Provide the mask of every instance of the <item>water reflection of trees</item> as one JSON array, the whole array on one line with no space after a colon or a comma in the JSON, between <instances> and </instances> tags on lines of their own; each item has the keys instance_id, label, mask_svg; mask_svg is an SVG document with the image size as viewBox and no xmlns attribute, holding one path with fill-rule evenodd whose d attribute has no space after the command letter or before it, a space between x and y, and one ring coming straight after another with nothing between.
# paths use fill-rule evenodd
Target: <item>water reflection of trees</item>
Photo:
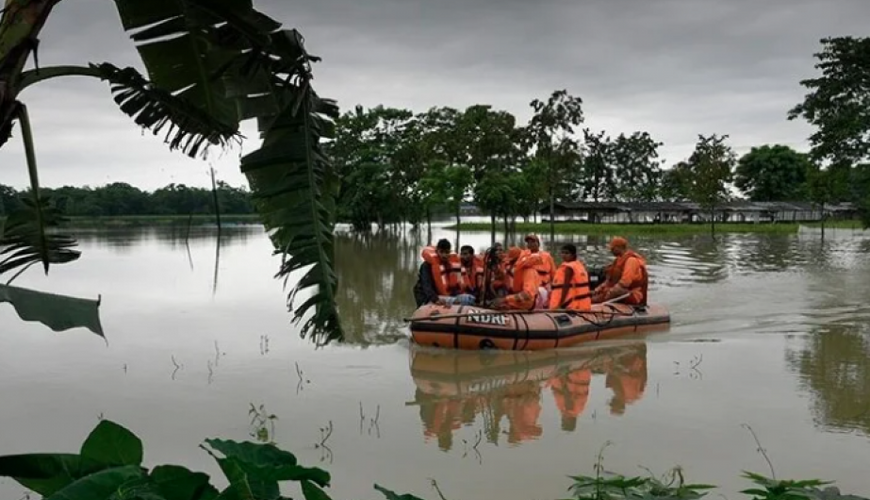
<instances>
[{"instance_id":1,"label":"water reflection of trees","mask_svg":"<svg viewBox=\"0 0 870 500\"><path fill-rule=\"evenodd\" d=\"M406 336L407 325L403 321L416 307L412 292L419 263L418 243L412 238L402 237L392 233L383 232L374 234L336 234L335 251L336 271L338 278L337 299L347 342L365 344L391 342Z\"/></svg>"},{"instance_id":2,"label":"water reflection of trees","mask_svg":"<svg viewBox=\"0 0 870 500\"><path fill-rule=\"evenodd\" d=\"M153 242L170 248L174 250L180 249L184 250L188 245L194 245L215 244L218 232L216 227L206 226L193 226L188 229L186 225L170 225L168 226L153 226L114 228L84 229L73 229L76 239L82 244L96 248L107 248L119 252L126 252L147 242ZM246 244L253 238L266 237L262 225L229 225L221 228L221 246L225 247Z\"/></svg>"},{"instance_id":3,"label":"water reflection of trees","mask_svg":"<svg viewBox=\"0 0 870 500\"><path fill-rule=\"evenodd\" d=\"M812 328L804 346L799 351L787 351L787 363L800 374L803 389L811 392L813 401L812 410L817 425L844 430L858 430L870 434L870 325L850 325L839 322Z\"/></svg>"},{"instance_id":4,"label":"water reflection of trees","mask_svg":"<svg viewBox=\"0 0 870 500\"><path fill-rule=\"evenodd\" d=\"M627 405L640 400L647 384L646 343L638 342L624 345L585 348L579 350L518 352L444 351L412 349L411 373L417 387L414 401L406 404L418 406L426 440L435 436L442 451L453 447L453 433L463 426L473 426L480 416L483 435L488 442L498 444L500 437L506 434L508 443L517 444L540 437L544 432L539 420L543 395L548 392L561 416L561 430L575 432L578 419L585 411L593 375L606 376L606 386L614 393L609 402L611 415L623 415ZM502 421L507 418L507 430L502 430Z\"/></svg>"}]
</instances>

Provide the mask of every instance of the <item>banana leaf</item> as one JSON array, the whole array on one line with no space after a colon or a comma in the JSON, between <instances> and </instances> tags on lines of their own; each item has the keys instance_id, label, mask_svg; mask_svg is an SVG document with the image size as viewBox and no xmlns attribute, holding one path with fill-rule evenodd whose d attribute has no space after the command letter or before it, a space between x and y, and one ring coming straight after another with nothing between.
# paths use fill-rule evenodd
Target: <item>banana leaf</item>
<instances>
[{"instance_id":1,"label":"banana leaf","mask_svg":"<svg viewBox=\"0 0 870 500\"><path fill-rule=\"evenodd\" d=\"M302 325L302 337L309 333L326 341L343 338L334 297L337 280L333 267L333 232L337 178L323 151L322 140L333 137L338 108L333 101L318 97L311 86L311 63L320 60L305 50L302 36L295 30L281 29L281 24L254 9L251 0L114 0L124 28L135 42L152 84L199 108L232 129L237 130L241 121L256 118L263 141L261 148L243 157L241 167L249 182L258 212L266 228L270 231L276 252L285 257L276 277L287 277L291 272L311 266L289 293L288 301L298 323L313 308L314 314ZM293 303L298 291L317 288L311 298L296 307Z\"/></svg>"},{"instance_id":2,"label":"banana leaf","mask_svg":"<svg viewBox=\"0 0 870 500\"><path fill-rule=\"evenodd\" d=\"M0 303L8 303L12 305L20 318L25 321L38 322L56 332L61 332L76 328L86 328L101 337L105 338L99 315L100 300L94 300L71 297L5 285L0 285Z\"/></svg>"}]
</instances>

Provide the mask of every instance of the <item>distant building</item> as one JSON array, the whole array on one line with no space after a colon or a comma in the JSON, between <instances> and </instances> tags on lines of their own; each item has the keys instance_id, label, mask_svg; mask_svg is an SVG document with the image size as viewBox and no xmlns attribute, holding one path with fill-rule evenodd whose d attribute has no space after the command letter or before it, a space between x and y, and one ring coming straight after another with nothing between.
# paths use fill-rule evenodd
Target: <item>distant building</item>
<instances>
[{"instance_id":1,"label":"distant building","mask_svg":"<svg viewBox=\"0 0 870 500\"><path fill-rule=\"evenodd\" d=\"M557 202L554 206L555 222L620 223L696 223L709 222L711 215L709 210L703 210L699 204L690 202ZM779 222L813 222L820 221L822 217L821 207L807 202L755 202L738 200L718 205L713 214L718 222L766 223ZM857 208L850 203L824 205L824 211L828 219L842 220L856 218ZM541 215L549 220L550 216L549 204L541 208Z\"/></svg>"}]
</instances>

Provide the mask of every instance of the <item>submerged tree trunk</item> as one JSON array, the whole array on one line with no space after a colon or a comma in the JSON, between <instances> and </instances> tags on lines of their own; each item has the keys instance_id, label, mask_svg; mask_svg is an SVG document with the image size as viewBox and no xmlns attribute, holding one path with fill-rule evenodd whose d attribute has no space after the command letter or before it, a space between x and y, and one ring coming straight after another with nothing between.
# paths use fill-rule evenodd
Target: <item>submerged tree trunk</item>
<instances>
[{"instance_id":1,"label":"submerged tree trunk","mask_svg":"<svg viewBox=\"0 0 870 500\"><path fill-rule=\"evenodd\" d=\"M711 208L711 236L715 237L715 203Z\"/></svg>"},{"instance_id":2,"label":"submerged tree trunk","mask_svg":"<svg viewBox=\"0 0 870 500\"><path fill-rule=\"evenodd\" d=\"M555 220L554 209L555 199L553 186L551 184L550 189L550 239L552 242L555 238Z\"/></svg>"},{"instance_id":3,"label":"submerged tree trunk","mask_svg":"<svg viewBox=\"0 0 870 500\"><path fill-rule=\"evenodd\" d=\"M825 205L823 202L821 205L821 238L823 242L825 238L825 219L826 221L825 212Z\"/></svg>"},{"instance_id":4,"label":"submerged tree trunk","mask_svg":"<svg viewBox=\"0 0 870 500\"><path fill-rule=\"evenodd\" d=\"M493 212L491 215L491 239L490 246L494 246L496 239L496 216Z\"/></svg>"},{"instance_id":5,"label":"submerged tree trunk","mask_svg":"<svg viewBox=\"0 0 870 500\"><path fill-rule=\"evenodd\" d=\"M431 214L431 209L428 205L426 208L427 234L427 238L428 244L431 244L432 237Z\"/></svg>"},{"instance_id":6,"label":"submerged tree trunk","mask_svg":"<svg viewBox=\"0 0 870 500\"><path fill-rule=\"evenodd\" d=\"M455 214L456 220L456 248L458 253L460 246L460 233L461 207L460 205L457 205Z\"/></svg>"}]
</instances>

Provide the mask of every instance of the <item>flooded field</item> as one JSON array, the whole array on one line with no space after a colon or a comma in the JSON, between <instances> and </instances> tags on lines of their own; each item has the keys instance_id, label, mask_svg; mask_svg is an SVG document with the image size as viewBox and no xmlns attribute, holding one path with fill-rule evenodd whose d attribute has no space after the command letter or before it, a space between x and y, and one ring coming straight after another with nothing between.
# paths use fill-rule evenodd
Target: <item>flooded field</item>
<instances>
[{"instance_id":1,"label":"flooded field","mask_svg":"<svg viewBox=\"0 0 870 500\"><path fill-rule=\"evenodd\" d=\"M866 473L870 452L870 235L852 230L829 231L823 242L815 229L793 235L752 235L637 237L629 240L650 261L651 300L670 307L673 323L668 332L555 352L487 353L426 350L409 346L404 320L415 309L412 294L423 240L413 234L338 237L339 303L349 340L317 351L291 324L281 280L272 279L278 262L261 227L225 228L218 253L215 230L197 229L186 244L183 230L170 228L82 231L78 234L84 254L79 263L53 268L47 279L35 268L16 280L17 285L85 297L102 296L101 312L108 343L84 330L59 333L19 320L8 303L0 305L0 454L76 450L101 416L125 425L144 439L146 464L174 463L220 475L212 459L197 446L207 437L254 440L265 435L306 463L332 472L334 498L378 498L372 483L434 499L433 478L450 499L565 497L569 474L590 474L600 448L607 442L605 467L627 474L644 474L643 465L658 473L680 464L692 482L720 484L727 496L748 485L739 478L742 469L770 473L745 423L756 431L780 477L831 479L846 492L868 495ZM575 236L544 245L555 254L558 242L574 241L588 264L607 261L606 236ZM0 480L0 497L15 500L24 495L19 484ZM489 234L462 234L462 242L483 250ZM270 421L256 419L258 413L278 417ZM436 229L435 238L455 235Z\"/></svg>"}]
</instances>

